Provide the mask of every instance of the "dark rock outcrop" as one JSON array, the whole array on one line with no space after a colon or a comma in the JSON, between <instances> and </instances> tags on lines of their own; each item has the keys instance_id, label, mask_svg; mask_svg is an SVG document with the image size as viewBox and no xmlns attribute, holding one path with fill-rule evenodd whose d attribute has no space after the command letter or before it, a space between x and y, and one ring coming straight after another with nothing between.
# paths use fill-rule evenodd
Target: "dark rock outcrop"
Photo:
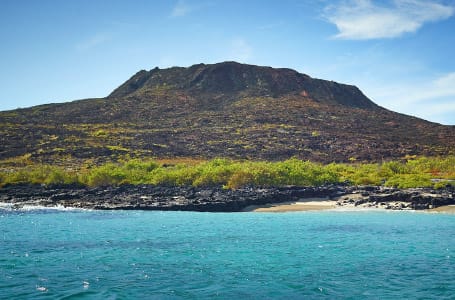
<instances>
[{"instance_id":1,"label":"dark rock outcrop","mask_svg":"<svg viewBox=\"0 0 455 300\"><path fill-rule=\"evenodd\" d=\"M405 209L422 209L433 208L444 205L455 204L455 192L453 188L448 188L440 190L424 189L407 189L399 190L391 188L377 187L357 187L337 185L332 185L316 187L281 187L265 188L249 187L236 190L226 190L218 187L208 188L156 186L148 185L127 185L90 188L82 186L72 185L47 186L41 185L9 185L0 189L0 203L7 204L9 208L20 208L24 206L36 206L53 207L58 206L93 209L112 210L116 209L133 210L171 210L217 212L238 212L250 205L259 205L302 200L315 197L336 200L338 205L377 207L400 210Z\"/></svg>"}]
</instances>

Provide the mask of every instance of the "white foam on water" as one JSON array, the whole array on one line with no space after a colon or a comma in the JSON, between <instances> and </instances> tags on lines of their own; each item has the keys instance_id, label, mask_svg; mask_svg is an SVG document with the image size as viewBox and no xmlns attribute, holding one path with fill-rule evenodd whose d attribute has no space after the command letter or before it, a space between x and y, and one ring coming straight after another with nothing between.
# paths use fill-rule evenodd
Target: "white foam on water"
<instances>
[{"instance_id":1,"label":"white foam on water","mask_svg":"<svg viewBox=\"0 0 455 300\"><path fill-rule=\"evenodd\" d=\"M23 205L12 203L8 203L0 202L0 210L15 211L36 211L45 210L66 211L90 211L91 209L80 208L76 207L66 207L62 205L48 206L37 205L33 205L27 204Z\"/></svg>"},{"instance_id":2,"label":"white foam on water","mask_svg":"<svg viewBox=\"0 0 455 300\"><path fill-rule=\"evenodd\" d=\"M40 286L37 285L36 288L37 291L43 292L47 292L48 290L46 287Z\"/></svg>"},{"instance_id":3,"label":"white foam on water","mask_svg":"<svg viewBox=\"0 0 455 300\"><path fill-rule=\"evenodd\" d=\"M405 212L403 211L410 212L414 210L396 210L388 209L377 207L371 207L351 206L337 206L337 207L325 210L325 211L340 212L388 212L392 213L395 212Z\"/></svg>"},{"instance_id":4,"label":"white foam on water","mask_svg":"<svg viewBox=\"0 0 455 300\"><path fill-rule=\"evenodd\" d=\"M10 203L8 203L0 202L0 209L6 210L10 210L14 208L14 204Z\"/></svg>"}]
</instances>

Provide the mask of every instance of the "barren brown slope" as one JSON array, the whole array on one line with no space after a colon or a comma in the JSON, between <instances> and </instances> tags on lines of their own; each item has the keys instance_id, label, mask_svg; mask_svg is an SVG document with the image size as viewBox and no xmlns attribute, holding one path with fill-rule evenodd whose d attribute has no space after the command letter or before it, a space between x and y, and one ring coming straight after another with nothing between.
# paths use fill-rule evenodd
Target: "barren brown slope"
<instances>
[{"instance_id":1,"label":"barren brown slope","mask_svg":"<svg viewBox=\"0 0 455 300\"><path fill-rule=\"evenodd\" d=\"M455 153L455 126L445 126L389 111L378 106L370 100L356 87L313 78L289 69L278 69L227 62L211 65L200 64L185 68L154 69L150 71L140 71L105 98L81 100L62 104L51 104L0 113L0 160L31 153L32 160L48 162L63 162L78 159L93 159L97 161L107 161L128 155L132 157L223 157L276 160L294 157L324 162L357 160L372 161L402 157L406 155L442 155Z\"/></svg>"}]
</instances>

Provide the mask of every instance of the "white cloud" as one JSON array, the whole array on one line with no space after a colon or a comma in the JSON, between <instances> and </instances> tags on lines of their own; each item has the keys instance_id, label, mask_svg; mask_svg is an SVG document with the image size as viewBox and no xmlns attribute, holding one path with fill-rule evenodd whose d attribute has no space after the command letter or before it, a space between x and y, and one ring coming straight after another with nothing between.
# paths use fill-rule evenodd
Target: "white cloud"
<instances>
[{"instance_id":1,"label":"white cloud","mask_svg":"<svg viewBox=\"0 0 455 300\"><path fill-rule=\"evenodd\" d=\"M422 83L413 85L409 90L402 91L401 100L399 101L404 101L405 103L409 103L424 102L435 98L454 97L453 104L455 108L455 72L451 72L435 79L427 83Z\"/></svg>"},{"instance_id":2,"label":"white cloud","mask_svg":"<svg viewBox=\"0 0 455 300\"><path fill-rule=\"evenodd\" d=\"M444 90L448 90L447 89L450 91L451 95L455 95L455 72L451 72L439 78L434 81L435 86Z\"/></svg>"},{"instance_id":3,"label":"white cloud","mask_svg":"<svg viewBox=\"0 0 455 300\"><path fill-rule=\"evenodd\" d=\"M327 6L325 9L325 16L328 21L336 25L339 32L335 37L341 39L365 40L367 39L390 38L398 37L406 33L411 33L415 32L427 22L433 22L446 19L452 16L455 11L455 7L439 3L435 1L411 0L395 0L391 2L386 6L381 6L370 0L346 0L334 5Z\"/></svg>"},{"instance_id":4,"label":"white cloud","mask_svg":"<svg viewBox=\"0 0 455 300\"><path fill-rule=\"evenodd\" d=\"M420 117L429 120L437 122L455 125L455 72L451 72L430 80L397 85L390 85L384 84L380 88L364 89L370 98L380 105L395 111Z\"/></svg>"},{"instance_id":5,"label":"white cloud","mask_svg":"<svg viewBox=\"0 0 455 300\"><path fill-rule=\"evenodd\" d=\"M192 10L190 6L183 0L179 0L175 5L172 10L171 15L173 17L182 17L186 15Z\"/></svg>"},{"instance_id":6,"label":"white cloud","mask_svg":"<svg viewBox=\"0 0 455 300\"><path fill-rule=\"evenodd\" d=\"M237 39L233 39L230 43L230 48L229 59L232 60L239 62L247 62L251 57L253 50L253 49L247 41L242 38L235 38Z\"/></svg>"}]
</instances>

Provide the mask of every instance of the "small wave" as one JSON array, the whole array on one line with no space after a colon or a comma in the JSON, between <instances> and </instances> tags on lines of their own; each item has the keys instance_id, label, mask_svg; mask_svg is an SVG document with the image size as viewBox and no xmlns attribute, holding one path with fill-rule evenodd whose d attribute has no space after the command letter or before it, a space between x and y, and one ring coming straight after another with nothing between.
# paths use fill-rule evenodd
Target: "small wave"
<instances>
[{"instance_id":1,"label":"small wave","mask_svg":"<svg viewBox=\"0 0 455 300\"><path fill-rule=\"evenodd\" d=\"M37 285L36 288L37 291L43 292L47 292L48 290L46 287L40 286Z\"/></svg>"},{"instance_id":2,"label":"small wave","mask_svg":"<svg viewBox=\"0 0 455 300\"><path fill-rule=\"evenodd\" d=\"M8 203L0 202L0 210L9 210L14 209L14 204L10 203Z\"/></svg>"},{"instance_id":3,"label":"small wave","mask_svg":"<svg viewBox=\"0 0 455 300\"><path fill-rule=\"evenodd\" d=\"M377 207L372 207L352 206L339 206L325 211L338 212L385 212L389 213L398 212L411 212L414 210L394 210Z\"/></svg>"},{"instance_id":4,"label":"small wave","mask_svg":"<svg viewBox=\"0 0 455 300\"><path fill-rule=\"evenodd\" d=\"M90 211L90 209L81 208L75 207L67 207L60 205L50 206L34 205L28 204L22 205L14 203L8 203L0 202L0 210L11 211Z\"/></svg>"}]
</instances>

